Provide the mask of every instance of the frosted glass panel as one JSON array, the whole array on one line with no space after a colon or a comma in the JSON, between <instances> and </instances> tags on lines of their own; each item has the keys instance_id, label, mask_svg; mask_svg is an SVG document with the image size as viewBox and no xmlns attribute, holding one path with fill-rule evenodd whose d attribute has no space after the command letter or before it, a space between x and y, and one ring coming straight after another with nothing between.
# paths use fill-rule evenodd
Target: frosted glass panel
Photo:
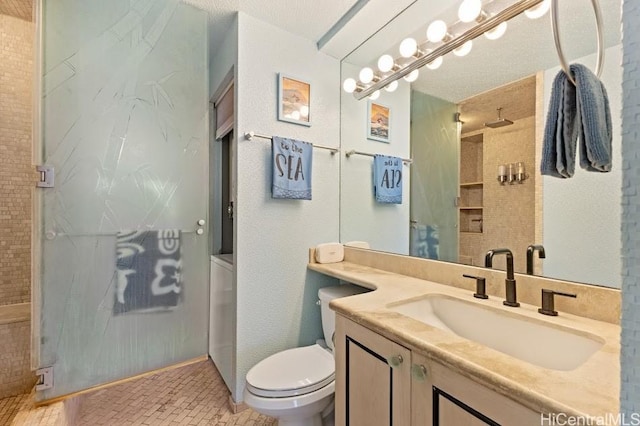
<instances>
[{"instance_id":1,"label":"frosted glass panel","mask_svg":"<svg viewBox=\"0 0 640 426\"><path fill-rule=\"evenodd\" d=\"M38 393L38 400L47 399L203 355L207 352L208 265L206 230L196 222L207 217L208 179L207 14L175 0L58 0L44 2L43 17L44 46L43 133L43 162L56 168L55 188L41 190L43 208L41 340L40 366L54 366L54 388ZM203 236L195 234L197 228L203 228ZM126 233L131 230L160 232Z\"/></svg>"},{"instance_id":2,"label":"frosted glass panel","mask_svg":"<svg viewBox=\"0 0 640 426\"><path fill-rule=\"evenodd\" d=\"M457 124L454 120L454 115L457 111L457 105L416 91L412 91L411 104L411 145L413 162L411 168L411 255L420 257L458 262L458 211L454 201L458 194L459 176L459 134Z\"/></svg>"}]
</instances>

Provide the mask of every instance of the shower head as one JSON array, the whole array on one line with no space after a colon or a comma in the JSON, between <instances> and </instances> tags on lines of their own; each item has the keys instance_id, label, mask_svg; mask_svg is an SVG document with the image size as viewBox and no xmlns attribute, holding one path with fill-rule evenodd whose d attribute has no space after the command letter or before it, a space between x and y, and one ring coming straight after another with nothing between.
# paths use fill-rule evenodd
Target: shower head
<instances>
[{"instance_id":1,"label":"shower head","mask_svg":"<svg viewBox=\"0 0 640 426\"><path fill-rule=\"evenodd\" d=\"M502 108L500 107L501 108L497 108L498 114L498 118L493 121L483 123L485 127L496 128L497 128L514 124L514 122L510 120L502 118L501 117L501 112Z\"/></svg>"}]
</instances>

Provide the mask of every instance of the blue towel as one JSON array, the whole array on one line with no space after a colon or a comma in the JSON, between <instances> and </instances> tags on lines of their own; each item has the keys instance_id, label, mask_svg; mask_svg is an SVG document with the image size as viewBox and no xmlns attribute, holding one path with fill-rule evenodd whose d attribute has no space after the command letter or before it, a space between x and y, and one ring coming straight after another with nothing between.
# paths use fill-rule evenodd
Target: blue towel
<instances>
[{"instance_id":1,"label":"blue towel","mask_svg":"<svg viewBox=\"0 0 640 426\"><path fill-rule=\"evenodd\" d=\"M612 139L609 103L605 88L598 78L586 66L575 64L569 67L577 84L577 88L570 82L563 70L554 79L544 135L542 158L540 169L542 174L562 178L571 178L575 171L575 158L578 140L580 140L580 166L589 171L611 171L611 143Z\"/></svg>"},{"instance_id":2,"label":"blue towel","mask_svg":"<svg viewBox=\"0 0 640 426\"><path fill-rule=\"evenodd\" d=\"M311 200L313 146L311 143L279 137L272 137L272 198L300 199Z\"/></svg>"},{"instance_id":3,"label":"blue towel","mask_svg":"<svg viewBox=\"0 0 640 426\"><path fill-rule=\"evenodd\" d=\"M393 204L402 204L402 182L403 162L401 158L382 155L375 155L373 165L374 191L376 201L380 203Z\"/></svg>"},{"instance_id":4,"label":"blue towel","mask_svg":"<svg viewBox=\"0 0 640 426\"><path fill-rule=\"evenodd\" d=\"M411 238L412 242L410 252L411 256L437 260L439 259L439 234L438 227L434 225L421 225L416 224L411 226Z\"/></svg>"},{"instance_id":5,"label":"blue towel","mask_svg":"<svg viewBox=\"0 0 640 426\"><path fill-rule=\"evenodd\" d=\"M181 234L179 230L158 230L156 231L125 231L118 233L116 248L116 267L117 277L115 300L113 311L115 315L133 311L148 311L163 310L177 306L181 296L182 284L181 275L182 271L181 250L180 238Z\"/></svg>"},{"instance_id":6,"label":"blue towel","mask_svg":"<svg viewBox=\"0 0 640 426\"><path fill-rule=\"evenodd\" d=\"M602 82L585 65L577 64L570 67L577 85L577 100L578 114L580 118L579 136L580 144L580 166L588 171L605 172L611 171L612 161L612 129L611 116L607 92Z\"/></svg>"}]
</instances>

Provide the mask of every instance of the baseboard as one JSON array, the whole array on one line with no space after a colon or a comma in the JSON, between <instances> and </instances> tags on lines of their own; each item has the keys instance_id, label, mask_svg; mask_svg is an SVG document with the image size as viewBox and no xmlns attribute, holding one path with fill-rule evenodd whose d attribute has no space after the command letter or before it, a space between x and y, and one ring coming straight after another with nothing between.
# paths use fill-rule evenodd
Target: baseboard
<instances>
[{"instance_id":1,"label":"baseboard","mask_svg":"<svg viewBox=\"0 0 640 426\"><path fill-rule=\"evenodd\" d=\"M128 382L178 368L204 361L209 359L207 355L202 355L202 356L179 363L133 376L106 383L76 392L41 401L36 401L34 406L38 407L51 404L62 401L99 390L105 389L116 385Z\"/></svg>"},{"instance_id":2,"label":"baseboard","mask_svg":"<svg viewBox=\"0 0 640 426\"><path fill-rule=\"evenodd\" d=\"M231 395L229 395L228 400L230 410L235 414L236 414L245 410L249 408L244 402L236 403L233 399Z\"/></svg>"}]
</instances>

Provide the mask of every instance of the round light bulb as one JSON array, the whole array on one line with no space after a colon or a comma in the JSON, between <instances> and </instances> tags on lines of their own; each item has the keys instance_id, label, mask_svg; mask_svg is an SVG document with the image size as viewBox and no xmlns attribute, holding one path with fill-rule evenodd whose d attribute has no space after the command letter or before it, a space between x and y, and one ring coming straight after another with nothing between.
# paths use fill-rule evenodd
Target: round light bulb
<instances>
[{"instance_id":1,"label":"round light bulb","mask_svg":"<svg viewBox=\"0 0 640 426\"><path fill-rule=\"evenodd\" d=\"M544 0L543 2L529 9L525 10L525 14L528 18L533 19L537 19L541 17L546 14L550 7L550 0Z\"/></svg>"},{"instance_id":2,"label":"round light bulb","mask_svg":"<svg viewBox=\"0 0 640 426\"><path fill-rule=\"evenodd\" d=\"M482 10L482 0L464 0L461 4L458 10L458 16L461 21L467 23L475 21L480 15Z\"/></svg>"},{"instance_id":3,"label":"round light bulb","mask_svg":"<svg viewBox=\"0 0 640 426\"><path fill-rule=\"evenodd\" d=\"M389 71L393 68L394 63L394 59L391 55L385 54L380 57L377 64L378 68L381 72L385 73Z\"/></svg>"},{"instance_id":4,"label":"round light bulb","mask_svg":"<svg viewBox=\"0 0 640 426\"><path fill-rule=\"evenodd\" d=\"M442 65L443 61L443 59L441 55L440 57L438 57L426 65L429 69L433 70L437 69ZM433 52L430 49L426 51L427 54Z\"/></svg>"},{"instance_id":5,"label":"round light bulb","mask_svg":"<svg viewBox=\"0 0 640 426\"><path fill-rule=\"evenodd\" d=\"M362 83L367 84L369 83L373 80L374 74L372 69L368 67L366 67L361 70L359 74L359 78Z\"/></svg>"},{"instance_id":6,"label":"round light bulb","mask_svg":"<svg viewBox=\"0 0 640 426\"><path fill-rule=\"evenodd\" d=\"M402 57L407 58L411 57L412 56L416 53L417 49L417 43L415 39L411 38L405 38L401 43L399 47L399 51Z\"/></svg>"},{"instance_id":7,"label":"round light bulb","mask_svg":"<svg viewBox=\"0 0 640 426\"><path fill-rule=\"evenodd\" d=\"M396 80L386 86L385 89L388 92L393 92L397 89L398 85L398 81Z\"/></svg>"},{"instance_id":8,"label":"round light bulb","mask_svg":"<svg viewBox=\"0 0 640 426\"><path fill-rule=\"evenodd\" d=\"M453 50L453 53L457 56L461 56L459 57L466 56L472 50L472 46L473 46L472 40L469 40L466 42L461 46L456 49Z\"/></svg>"},{"instance_id":9,"label":"round light bulb","mask_svg":"<svg viewBox=\"0 0 640 426\"><path fill-rule=\"evenodd\" d=\"M305 105L306 106L302 106L299 111L300 111L300 115L305 118L309 116L309 107Z\"/></svg>"},{"instance_id":10,"label":"round light bulb","mask_svg":"<svg viewBox=\"0 0 640 426\"><path fill-rule=\"evenodd\" d=\"M352 78L348 78L344 80L343 85L343 90L348 93L353 93L357 87L357 83L355 79Z\"/></svg>"},{"instance_id":11,"label":"round light bulb","mask_svg":"<svg viewBox=\"0 0 640 426\"><path fill-rule=\"evenodd\" d=\"M416 81L419 75L419 71L417 68L407 75L403 77L407 82L412 82Z\"/></svg>"},{"instance_id":12,"label":"round light bulb","mask_svg":"<svg viewBox=\"0 0 640 426\"><path fill-rule=\"evenodd\" d=\"M433 43L437 43L443 40L447 33L447 26L445 22L441 20L434 21L428 26L426 34L429 41Z\"/></svg>"},{"instance_id":13,"label":"round light bulb","mask_svg":"<svg viewBox=\"0 0 640 426\"><path fill-rule=\"evenodd\" d=\"M484 34L487 39L494 40L498 39L504 35L506 31L507 27L507 22L505 21L500 24L496 27L490 30L485 32Z\"/></svg>"},{"instance_id":14,"label":"round light bulb","mask_svg":"<svg viewBox=\"0 0 640 426\"><path fill-rule=\"evenodd\" d=\"M290 115L290 117L296 120L299 120L300 118L300 112L298 111L292 111Z\"/></svg>"},{"instance_id":15,"label":"round light bulb","mask_svg":"<svg viewBox=\"0 0 640 426\"><path fill-rule=\"evenodd\" d=\"M369 99L374 100L378 99L380 95L380 91L379 90L375 90L369 97Z\"/></svg>"}]
</instances>

